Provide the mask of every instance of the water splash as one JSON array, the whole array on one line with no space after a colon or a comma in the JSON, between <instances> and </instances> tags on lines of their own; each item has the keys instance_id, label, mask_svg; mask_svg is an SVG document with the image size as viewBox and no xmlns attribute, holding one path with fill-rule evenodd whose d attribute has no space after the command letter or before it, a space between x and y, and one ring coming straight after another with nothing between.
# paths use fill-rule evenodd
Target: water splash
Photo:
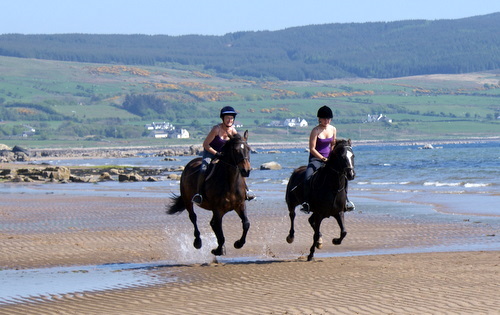
<instances>
[{"instance_id":1,"label":"water splash","mask_svg":"<svg viewBox=\"0 0 500 315\"><path fill-rule=\"evenodd\" d=\"M210 263L214 261L214 256L211 252L212 249L217 247L217 241L215 235L212 233L202 233L201 237L202 241L202 246L200 249L196 249L193 245L194 237L192 233L184 232L174 233L166 227L165 232L167 235L167 240L169 240L165 246L165 251L171 256L169 260L173 260L178 264L199 264Z\"/></svg>"}]
</instances>

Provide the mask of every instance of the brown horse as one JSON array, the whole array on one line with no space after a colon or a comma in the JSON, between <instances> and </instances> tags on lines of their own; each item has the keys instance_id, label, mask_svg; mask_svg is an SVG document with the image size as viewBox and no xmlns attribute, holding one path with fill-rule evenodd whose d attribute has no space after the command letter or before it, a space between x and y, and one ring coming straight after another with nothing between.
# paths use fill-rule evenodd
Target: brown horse
<instances>
[{"instance_id":1,"label":"brown horse","mask_svg":"<svg viewBox=\"0 0 500 315\"><path fill-rule=\"evenodd\" d=\"M319 250L322 246L322 242L320 230L320 226L323 219L332 216L337 220L341 231L340 238L333 238L333 244L340 245L347 233L344 226L344 213L346 209L346 201L347 195L346 191L347 181L354 179L355 175L354 166L354 156L351 145L351 139L347 140L338 140L330 154L327 161L324 166L319 168L312 176L309 182L311 186L309 201L310 209L313 213L308 220L314 231L313 243L308 256L308 261L312 260L316 246ZM295 210L296 206L304 202L304 183L306 166L301 166L293 171L287 186L285 199L288 207L291 222L291 226L287 240L288 243L292 243L294 239L294 228Z\"/></svg>"},{"instance_id":2,"label":"brown horse","mask_svg":"<svg viewBox=\"0 0 500 315\"><path fill-rule=\"evenodd\" d=\"M223 255L225 239L222 227L222 218L228 211L235 210L241 219L243 228L242 237L234 243L234 248L240 248L246 243L246 237L250 224L246 212L246 185L244 177L248 177L251 169L250 162L250 148L247 143L248 131L245 131L244 136L237 134L231 137L222 149L222 154L218 159L207 171L204 187L203 201L199 207L212 211L213 215L210 224L217 238L218 247L212 250L213 255ZM192 198L197 192L198 177L202 158L195 158L188 163L182 173L180 183L180 196L174 196L174 202L167 211L168 214L180 213L187 208L190 219L194 226L194 235L195 239L193 244L196 249L200 249L202 245L200 234L197 224L197 217L193 207Z\"/></svg>"}]
</instances>

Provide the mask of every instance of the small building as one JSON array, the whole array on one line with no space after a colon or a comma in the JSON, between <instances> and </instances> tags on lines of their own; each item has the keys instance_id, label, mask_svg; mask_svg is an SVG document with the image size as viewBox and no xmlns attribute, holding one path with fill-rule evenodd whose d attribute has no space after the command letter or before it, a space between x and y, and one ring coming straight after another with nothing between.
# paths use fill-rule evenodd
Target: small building
<instances>
[{"instance_id":1,"label":"small building","mask_svg":"<svg viewBox=\"0 0 500 315\"><path fill-rule=\"evenodd\" d=\"M364 122L370 123L383 122L392 123L392 119L388 118L387 116L382 114L376 115L372 115L368 114L367 116L367 120Z\"/></svg>"},{"instance_id":2,"label":"small building","mask_svg":"<svg viewBox=\"0 0 500 315\"><path fill-rule=\"evenodd\" d=\"M308 122L306 120L299 117L296 118L288 119L285 120L283 125L289 127L306 127L308 126Z\"/></svg>"},{"instance_id":3,"label":"small building","mask_svg":"<svg viewBox=\"0 0 500 315\"><path fill-rule=\"evenodd\" d=\"M23 132L22 137L26 138L30 136L32 136L36 133L36 129L32 127L27 125L23 125L24 128L25 126L25 130Z\"/></svg>"},{"instance_id":4,"label":"small building","mask_svg":"<svg viewBox=\"0 0 500 315\"><path fill-rule=\"evenodd\" d=\"M172 137L174 137L180 139L186 139L190 137L190 135L187 129L181 129L183 128L179 129L178 128L178 132L172 133Z\"/></svg>"},{"instance_id":5,"label":"small building","mask_svg":"<svg viewBox=\"0 0 500 315\"><path fill-rule=\"evenodd\" d=\"M172 130L176 128L170 123L166 122L159 122L161 123L156 122L152 122L152 124L146 124L145 127L148 130Z\"/></svg>"},{"instance_id":6,"label":"small building","mask_svg":"<svg viewBox=\"0 0 500 315\"><path fill-rule=\"evenodd\" d=\"M166 122L158 123L154 122L151 124L146 124L145 126L146 130L150 130L151 132L149 136L156 138L169 138L186 139L190 137L190 135L187 129L178 129L170 123Z\"/></svg>"},{"instance_id":7,"label":"small building","mask_svg":"<svg viewBox=\"0 0 500 315\"><path fill-rule=\"evenodd\" d=\"M268 126L273 127L306 127L308 126L308 122L304 119L298 117L296 118L286 119L283 121L271 121L268 125Z\"/></svg>"}]
</instances>

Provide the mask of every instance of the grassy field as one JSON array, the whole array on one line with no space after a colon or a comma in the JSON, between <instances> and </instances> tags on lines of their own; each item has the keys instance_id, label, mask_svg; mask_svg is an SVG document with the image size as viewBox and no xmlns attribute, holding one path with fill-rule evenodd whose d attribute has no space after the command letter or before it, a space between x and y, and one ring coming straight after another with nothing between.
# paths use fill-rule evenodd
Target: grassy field
<instances>
[{"instance_id":1,"label":"grassy field","mask_svg":"<svg viewBox=\"0 0 500 315\"><path fill-rule=\"evenodd\" d=\"M454 75L434 75L389 79L360 79L294 82L262 81L245 78L222 78L196 68L186 69L92 64L0 57L0 109L18 113L16 120L0 117L0 143L25 145L29 147L58 146L147 145L199 144L212 125L219 122L218 111L222 106L231 105L239 111L237 122L242 125L239 130L250 130L253 142L275 142L306 141L312 125L316 124L315 113L320 106L329 105L334 112L333 124L337 127L339 136L360 140L405 140L450 139L473 137L492 137L500 135L500 120L495 118L500 114L500 71ZM145 124L152 122L152 118L144 119L125 110L121 105L128 94L153 94L171 103L195 107L191 114L175 119L168 114L155 116L154 121L169 121L179 128L187 128L192 139L154 139L141 136ZM115 123L117 128L137 130L134 137L94 136L91 130ZM267 125L273 121L298 117L305 118L311 126L305 128L272 128ZM384 115L393 122L366 122L368 115ZM38 130L34 136L24 138L20 135L27 124ZM72 128L85 130L76 135L65 134L61 126L67 126L70 121ZM50 111L64 116L64 119L50 119Z\"/></svg>"}]
</instances>

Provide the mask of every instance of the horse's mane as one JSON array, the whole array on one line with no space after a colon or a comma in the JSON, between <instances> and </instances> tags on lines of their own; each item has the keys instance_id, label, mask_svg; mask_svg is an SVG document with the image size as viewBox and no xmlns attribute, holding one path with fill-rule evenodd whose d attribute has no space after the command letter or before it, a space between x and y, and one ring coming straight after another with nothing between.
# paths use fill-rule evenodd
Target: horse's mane
<instances>
[{"instance_id":1,"label":"horse's mane","mask_svg":"<svg viewBox=\"0 0 500 315\"><path fill-rule=\"evenodd\" d=\"M228 151L232 149L231 145L236 142L242 141L243 138L242 137L240 134L236 134L230 137L230 138L222 148L222 151Z\"/></svg>"},{"instance_id":2,"label":"horse's mane","mask_svg":"<svg viewBox=\"0 0 500 315\"><path fill-rule=\"evenodd\" d=\"M337 139L333 150L331 150L331 151L328 158L329 159L333 158L336 153L336 148L344 146L349 146L350 144L350 140L342 139Z\"/></svg>"},{"instance_id":3,"label":"horse's mane","mask_svg":"<svg viewBox=\"0 0 500 315\"><path fill-rule=\"evenodd\" d=\"M339 139L341 140L336 140L335 148L337 146L344 146L349 145L349 140L343 139Z\"/></svg>"},{"instance_id":4,"label":"horse's mane","mask_svg":"<svg viewBox=\"0 0 500 315\"><path fill-rule=\"evenodd\" d=\"M227 142L237 142L242 140L242 136L241 135L237 133L237 134L231 136L230 140Z\"/></svg>"}]
</instances>

